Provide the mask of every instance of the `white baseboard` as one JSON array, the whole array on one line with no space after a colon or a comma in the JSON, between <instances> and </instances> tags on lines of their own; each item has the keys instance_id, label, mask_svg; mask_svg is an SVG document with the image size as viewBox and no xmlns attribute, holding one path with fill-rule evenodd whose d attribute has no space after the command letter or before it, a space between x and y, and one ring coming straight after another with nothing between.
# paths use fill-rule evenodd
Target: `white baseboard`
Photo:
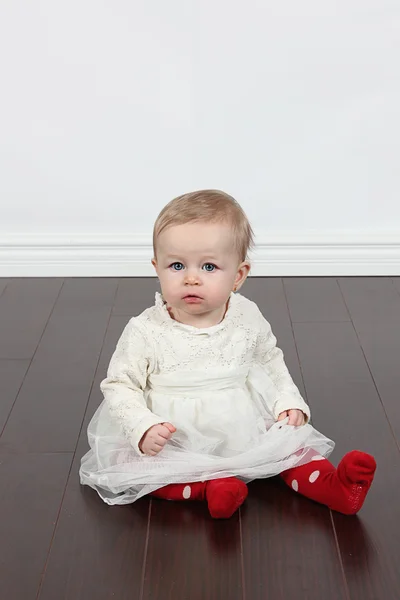
<instances>
[{"instance_id":1,"label":"white baseboard","mask_svg":"<svg viewBox=\"0 0 400 600\"><path fill-rule=\"evenodd\" d=\"M0 277L118 277L153 276L154 272L150 262L152 255L151 236L139 234L130 235L102 234L0 234ZM267 233L257 236L257 246L252 258L252 276L400 276L400 232L318 231L301 233Z\"/></svg>"}]
</instances>

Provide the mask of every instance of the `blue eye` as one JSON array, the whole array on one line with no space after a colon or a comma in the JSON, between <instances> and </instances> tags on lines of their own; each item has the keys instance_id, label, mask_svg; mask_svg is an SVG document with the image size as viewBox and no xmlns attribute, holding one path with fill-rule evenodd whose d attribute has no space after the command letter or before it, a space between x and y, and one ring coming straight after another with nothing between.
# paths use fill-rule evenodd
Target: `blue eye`
<instances>
[{"instance_id":1,"label":"blue eye","mask_svg":"<svg viewBox=\"0 0 400 600\"><path fill-rule=\"evenodd\" d=\"M170 265L170 269L171 268L176 271L180 271L184 269L184 265L180 262L175 262Z\"/></svg>"},{"instance_id":2,"label":"blue eye","mask_svg":"<svg viewBox=\"0 0 400 600\"><path fill-rule=\"evenodd\" d=\"M213 264L211 263L207 263L203 265L203 270L205 270L207 272L211 272L215 271L217 267Z\"/></svg>"}]
</instances>

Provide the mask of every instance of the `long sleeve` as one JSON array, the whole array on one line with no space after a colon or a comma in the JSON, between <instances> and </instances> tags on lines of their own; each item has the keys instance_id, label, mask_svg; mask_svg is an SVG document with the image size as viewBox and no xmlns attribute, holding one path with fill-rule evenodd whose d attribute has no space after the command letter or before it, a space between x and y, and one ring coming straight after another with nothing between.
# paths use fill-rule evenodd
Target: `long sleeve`
<instances>
[{"instance_id":1,"label":"long sleeve","mask_svg":"<svg viewBox=\"0 0 400 600\"><path fill-rule=\"evenodd\" d=\"M272 331L270 325L260 313L260 328L254 356L255 361L264 369L276 388L276 395L270 407L273 416L277 419L280 413L287 410L294 409L300 410L307 416L307 422L310 418L310 409L302 397L297 387L294 383L285 363L283 352L276 345L277 340Z\"/></svg>"},{"instance_id":2,"label":"long sleeve","mask_svg":"<svg viewBox=\"0 0 400 600\"><path fill-rule=\"evenodd\" d=\"M138 445L143 435L151 426L164 422L147 408L143 392L146 386L147 377L152 360L151 344L147 342L136 321L132 319L125 328L110 362L106 378L100 386L112 417L117 420L124 434L136 451L141 454Z\"/></svg>"}]
</instances>

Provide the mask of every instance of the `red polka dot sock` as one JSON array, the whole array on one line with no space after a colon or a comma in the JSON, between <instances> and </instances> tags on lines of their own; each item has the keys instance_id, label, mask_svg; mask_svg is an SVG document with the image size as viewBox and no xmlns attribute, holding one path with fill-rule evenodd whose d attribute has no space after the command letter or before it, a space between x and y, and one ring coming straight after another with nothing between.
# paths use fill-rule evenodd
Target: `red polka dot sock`
<instances>
[{"instance_id":1,"label":"red polka dot sock","mask_svg":"<svg viewBox=\"0 0 400 600\"><path fill-rule=\"evenodd\" d=\"M178 501L189 500L205 500L206 486L206 482L194 482L196 483L176 484L171 484L161 488L151 493L151 495L162 499Z\"/></svg>"},{"instance_id":2,"label":"red polka dot sock","mask_svg":"<svg viewBox=\"0 0 400 600\"><path fill-rule=\"evenodd\" d=\"M206 483L199 482L183 484L171 484L155 491L151 495L159 498L178 501L189 500L207 500L209 511L212 517L218 519L225 519L230 518L246 499L248 492L247 485L238 479L234 478L223 478L204 482Z\"/></svg>"},{"instance_id":3,"label":"red polka dot sock","mask_svg":"<svg viewBox=\"0 0 400 600\"><path fill-rule=\"evenodd\" d=\"M310 499L325 505L331 509L347 515L356 514L361 508L373 480L376 467L375 459L371 455L357 451L352 451L344 456L337 469L326 459L319 455L314 455L309 463L293 468L281 473L283 480L294 490Z\"/></svg>"},{"instance_id":4,"label":"red polka dot sock","mask_svg":"<svg viewBox=\"0 0 400 600\"><path fill-rule=\"evenodd\" d=\"M225 519L230 518L243 503L247 497L248 493L247 485L242 481L236 478L228 478L218 479L207 482L206 495L209 511L212 517L218 519Z\"/></svg>"}]
</instances>

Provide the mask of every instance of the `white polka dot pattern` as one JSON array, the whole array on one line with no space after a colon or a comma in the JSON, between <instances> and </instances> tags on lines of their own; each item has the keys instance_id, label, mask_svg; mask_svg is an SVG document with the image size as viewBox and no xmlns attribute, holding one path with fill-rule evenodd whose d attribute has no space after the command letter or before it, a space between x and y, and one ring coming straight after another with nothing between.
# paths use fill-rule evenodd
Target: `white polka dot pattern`
<instances>
[{"instance_id":1,"label":"white polka dot pattern","mask_svg":"<svg viewBox=\"0 0 400 600\"><path fill-rule=\"evenodd\" d=\"M309 479L310 483L314 483L318 478L320 474L320 471L314 471L309 477Z\"/></svg>"},{"instance_id":2,"label":"white polka dot pattern","mask_svg":"<svg viewBox=\"0 0 400 600\"><path fill-rule=\"evenodd\" d=\"M189 499L191 496L191 487L189 486L185 486L185 487L182 494L184 499Z\"/></svg>"},{"instance_id":3,"label":"white polka dot pattern","mask_svg":"<svg viewBox=\"0 0 400 600\"><path fill-rule=\"evenodd\" d=\"M293 490L297 492L299 488L297 480L293 480L291 485L292 485Z\"/></svg>"},{"instance_id":4,"label":"white polka dot pattern","mask_svg":"<svg viewBox=\"0 0 400 600\"><path fill-rule=\"evenodd\" d=\"M324 457L320 455L316 455L312 457L311 460L314 461L326 460L325 457Z\"/></svg>"}]
</instances>

